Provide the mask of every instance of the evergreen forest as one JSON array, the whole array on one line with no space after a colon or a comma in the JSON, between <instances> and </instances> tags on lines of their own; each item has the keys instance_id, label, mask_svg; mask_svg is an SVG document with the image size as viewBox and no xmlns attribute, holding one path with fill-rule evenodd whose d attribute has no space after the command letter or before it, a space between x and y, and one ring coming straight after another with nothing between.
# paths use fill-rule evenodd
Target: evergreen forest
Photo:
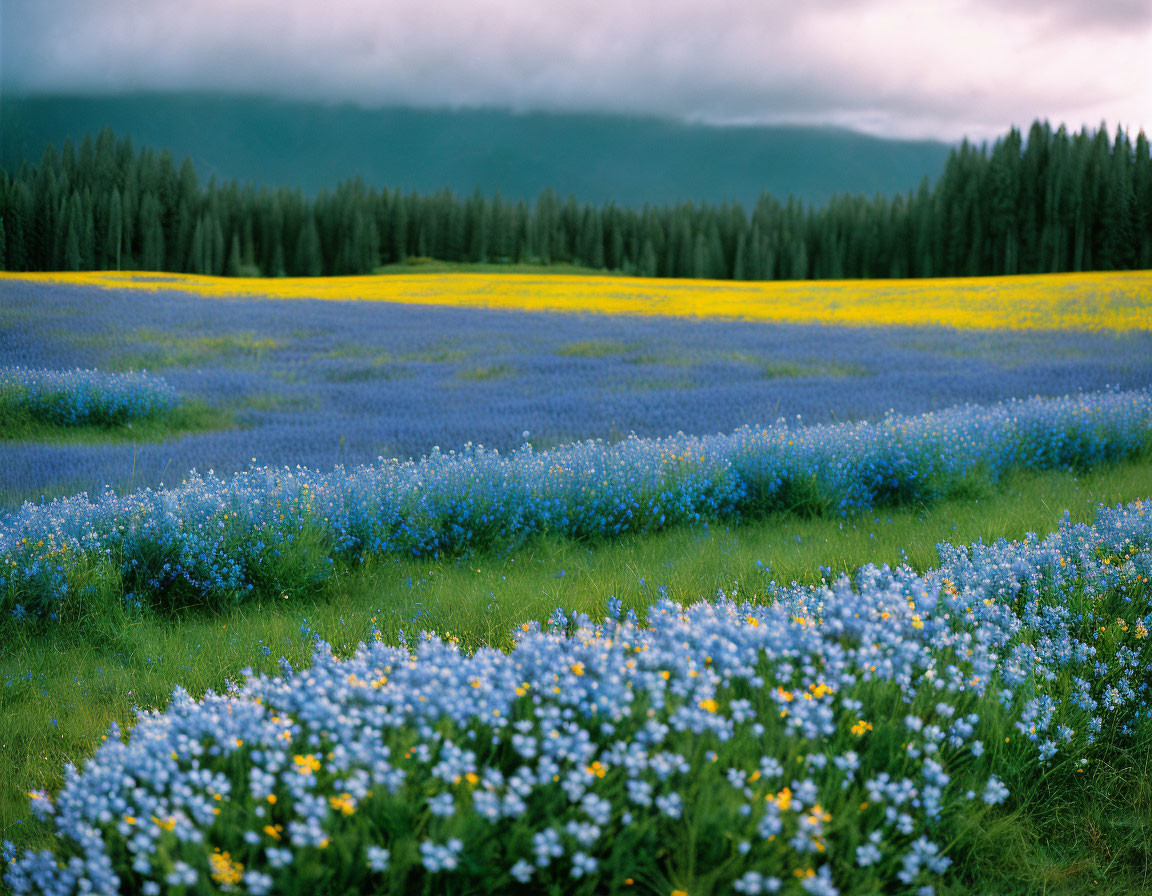
<instances>
[{"instance_id":1,"label":"evergreen forest","mask_svg":"<svg viewBox=\"0 0 1152 896\"><path fill-rule=\"evenodd\" d=\"M761 280L963 276L1152 268L1152 164L1147 136L1087 129L1075 133L1036 121L1025 136L1015 128L989 146L964 142L952 151L939 180L893 198L844 195L818 206L764 194L750 211L737 203L629 207L583 204L546 189L533 204L480 194L412 193L373 188L356 178L310 198L298 190L200 180L190 159L178 166L169 152L137 148L109 130L45 151L39 163L0 173L0 268L12 271L118 269L238 276L310 276L360 274L417 257L456 263L565 264L642 276Z\"/></svg>"}]
</instances>

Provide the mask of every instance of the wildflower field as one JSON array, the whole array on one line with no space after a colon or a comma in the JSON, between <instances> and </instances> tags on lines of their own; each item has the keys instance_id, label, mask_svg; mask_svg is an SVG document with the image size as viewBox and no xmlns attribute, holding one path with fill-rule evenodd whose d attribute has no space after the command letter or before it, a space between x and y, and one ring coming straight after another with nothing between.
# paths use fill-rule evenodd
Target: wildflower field
<instances>
[{"instance_id":1,"label":"wildflower field","mask_svg":"<svg viewBox=\"0 0 1152 896\"><path fill-rule=\"evenodd\" d=\"M0 440L0 506L17 507L24 499L179 483L192 468L227 476L253 465L306 466L317 471L375 463L379 457L419 460L438 446L445 452L471 444L506 452L531 444L536 451L586 439L663 438L679 432L703 436L787 419L792 425L880 419L889 412L909 416L960 404L1144 387L1152 382L1152 319L1145 315L1140 326L1122 327L1112 295L1131 305L1142 287L1139 273L979 281L1010 318L1023 316L1046 280L1057 295L1073 292L1083 329L1056 316L1052 329L957 329L945 313L964 293L936 305L931 281L915 281L917 308L940 326L882 326L884 306L866 300L896 286L880 280L863 287L859 307L872 310L868 325L781 324L716 318L549 313L517 310L516 297L548 278L492 274L481 297L492 307L437 306L274 297L294 284L300 295L352 294L346 283L367 282L364 294L382 296L414 278L385 276L356 281L262 281L270 295L258 298L224 294L235 282L214 280L207 298L193 291L199 279L134 274L135 288L64 284L41 278L0 278L0 363L42 369L144 370L168 383L182 399L167 428L46 434L34 441ZM431 275L424 289L442 302L455 302L457 275ZM634 288L641 299L649 287L629 278L587 278L587 290ZM780 284L717 285L721 289L821 291L838 285ZM712 287L661 279L659 287L691 296ZM115 285L118 274L52 275ZM1110 277L1114 282L1095 295L1083 284ZM575 298L585 279L560 278ZM998 299L994 283L1009 284Z\"/></svg>"},{"instance_id":2,"label":"wildflower field","mask_svg":"<svg viewBox=\"0 0 1152 896\"><path fill-rule=\"evenodd\" d=\"M943 326L967 329L1059 329L1129 331L1149 329L1147 302L1152 276L1148 271L1129 271L987 277L749 282L678 280L600 275L425 273L314 278L248 278L159 273L88 271L72 273L0 274L11 282L29 281L131 290L173 289L198 296L377 301L407 304L565 312L726 318L775 323L817 323L856 326Z\"/></svg>"},{"instance_id":3,"label":"wildflower field","mask_svg":"<svg viewBox=\"0 0 1152 896\"><path fill-rule=\"evenodd\" d=\"M955 281L760 284L462 275L273 282L108 273L0 278L0 412L45 418L0 440L0 888L15 893L494 893L795 894L1126 893L1152 889L1152 296L1147 272Z\"/></svg>"}]
</instances>

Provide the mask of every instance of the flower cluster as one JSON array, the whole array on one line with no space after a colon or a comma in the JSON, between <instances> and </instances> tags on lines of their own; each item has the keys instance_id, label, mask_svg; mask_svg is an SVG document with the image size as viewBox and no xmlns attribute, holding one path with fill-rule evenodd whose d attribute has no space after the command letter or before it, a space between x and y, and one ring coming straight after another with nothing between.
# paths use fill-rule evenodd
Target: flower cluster
<instances>
[{"instance_id":1,"label":"flower cluster","mask_svg":"<svg viewBox=\"0 0 1152 896\"><path fill-rule=\"evenodd\" d=\"M79 369L68 371L11 366L0 368L0 425L11 426L23 421L61 426L116 426L136 420L166 414L176 407L178 399L175 390L161 378L134 372L115 374Z\"/></svg>"},{"instance_id":2,"label":"flower cluster","mask_svg":"<svg viewBox=\"0 0 1152 896\"><path fill-rule=\"evenodd\" d=\"M537 453L528 447L507 457L479 448L445 454L436 452L417 463L390 463L322 474L307 470L255 468L225 480L194 475L177 488L88 501L85 496L26 508L6 518L0 531L0 555L9 569L0 581L10 598L23 594L39 609L67 595L71 569L95 562L113 562L136 598L179 587L202 599L232 597L275 575L297 576L275 569L298 541L315 540L322 558L309 554L310 576L323 576L332 557L392 552L439 555L504 544L548 530L580 539L659 528L673 523L775 510L843 511L940 496L977 468L994 478L1009 469L1088 465L1145 451L1152 426L1152 394L1139 391L1013 402L987 408L969 407L908 419L795 429L785 425L702 438L681 435L661 440L629 439L615 446L592 441Z\"/></svg>"},{"instance_id":3,"label":"flower cluster","mask_svg":"<svg viewBox=\"0 0 1152 896\"><path fill-rule=\"evenodd\" d=\"M89 501L85 495L42 505L28 505L0 520L0 613L43 622L63 614L96 581L117 581L131 601L231 602L255 590L300 593L326 578L335 562L394 552L435 556L510 545L546 531L582 540L659 529L673 524L778 511L845 513L879 505L933 500L962 486L974 472L994 480L1010 469L1080 467L1148 452L1152 424L1152 391L1100 393L964 407L910 418L890 417L881 422L799 427L744 428L727 435L578 443L539 453L528 446L509 455L471 447L460 453L436 451L418 462L390 462L323 473L301 468L252 468L227 479L192 474L181 486Z\"/></svg>"},{"instance_id":4,"label":"flower cluster","mask_svg":"<svg viewBox=\"0 0 1152 896\"><path fill-rule=\"evenodd\" d=\"M484 648L470 655L428 632L412 650L372 641L344 660L319 643L311 668L264 677L197 701L178 689L168 710L143 713L127 738L115 729L81 772L71 767L57 799L38 791L32 805L55 823L61 850L10 854L5 882L16 893L181 892L213 885L226 892L402 891L407 892L639 892L927 893L953 863L944 846L960 814L996 813L1015 799L1008 782L1041 774L1056 761L1087 763L1101 731L1116 745L1149 710L1148 690L1152 506L1137 503L1101 512L1094 526L1064 524L1049 538L944 549L940 567L925 574L868 567L829 586L781 589L763 606L720 599L684 607L665 600L648 608L646 623L559 613L548 627L525 623L509 653Z\"/></svg>"}]
</instances>

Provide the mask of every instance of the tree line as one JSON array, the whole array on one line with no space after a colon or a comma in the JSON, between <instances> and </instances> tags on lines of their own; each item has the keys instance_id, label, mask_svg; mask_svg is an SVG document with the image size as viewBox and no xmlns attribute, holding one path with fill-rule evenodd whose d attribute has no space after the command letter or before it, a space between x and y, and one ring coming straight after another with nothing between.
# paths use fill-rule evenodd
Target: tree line
<instances>
[{"instance_id":1,"label":"tree line","mask_svg":"<svg viewBox=\"0 0 1152 896\"><path fill-rule=\"evenodd\" d=\"M0 173L0 268L13 271L127 269L235 276L311 276L367 273L382 265L424 256L451 262L569 264L646 276L758 280L954 276L1152 268L1152 161L1143 131L1133 143L1122 129L1111 137L1105 127L1073 133L1036 121L1025 139L1016 128L990 146L965 142L953 150L938 181L896 198L843 196L817 207L764 194L749 212L738 203L647 206L641 209L583 204L547 189L534 203L444 191L430 195L369 188L357 178L310 198L298 191L210 181L203 186L190 159L177 168L169 151L138 150L109 130L45 152L39 164Z\"/></svg>"}]
</instances>

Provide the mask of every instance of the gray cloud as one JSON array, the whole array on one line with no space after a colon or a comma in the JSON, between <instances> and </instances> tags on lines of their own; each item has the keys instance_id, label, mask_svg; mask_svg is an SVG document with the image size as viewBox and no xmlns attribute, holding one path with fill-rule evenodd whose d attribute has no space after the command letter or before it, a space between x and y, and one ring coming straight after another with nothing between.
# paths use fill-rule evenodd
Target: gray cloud
<instances>
[{"instance_id":1,"label":"gray cloud","mask_svg":"<svg viewBox=\"0 0 1152 896\"><path fill-rule=\"evenodd\" d=\"M148 89L225 89L376 104L473 105L625 111L713 121L829 123L897 134L985 137L1042 116L1078 127L1105 119L1134 128L1152 124L1152 5L1145 0L814 0L714 0L706 5L688 0L422 0L347 0L327 6L304 0L1 0L3 89L24 92Z\"/></svg>"},{"instance_id":2,"label":"gray cloud","mask_svg":"<svg viewBox=\"0 0 1152 896\"><path fill-rule=\"evenodd\" d=\"M1110 30L1118 28L1146 28L1152 25L1152 4L1145 0L1070 0L986 0L985 5L994 10L1013 10L1032 15L1047 16L1062 25Z\"/></svg>"}]
</instances>

